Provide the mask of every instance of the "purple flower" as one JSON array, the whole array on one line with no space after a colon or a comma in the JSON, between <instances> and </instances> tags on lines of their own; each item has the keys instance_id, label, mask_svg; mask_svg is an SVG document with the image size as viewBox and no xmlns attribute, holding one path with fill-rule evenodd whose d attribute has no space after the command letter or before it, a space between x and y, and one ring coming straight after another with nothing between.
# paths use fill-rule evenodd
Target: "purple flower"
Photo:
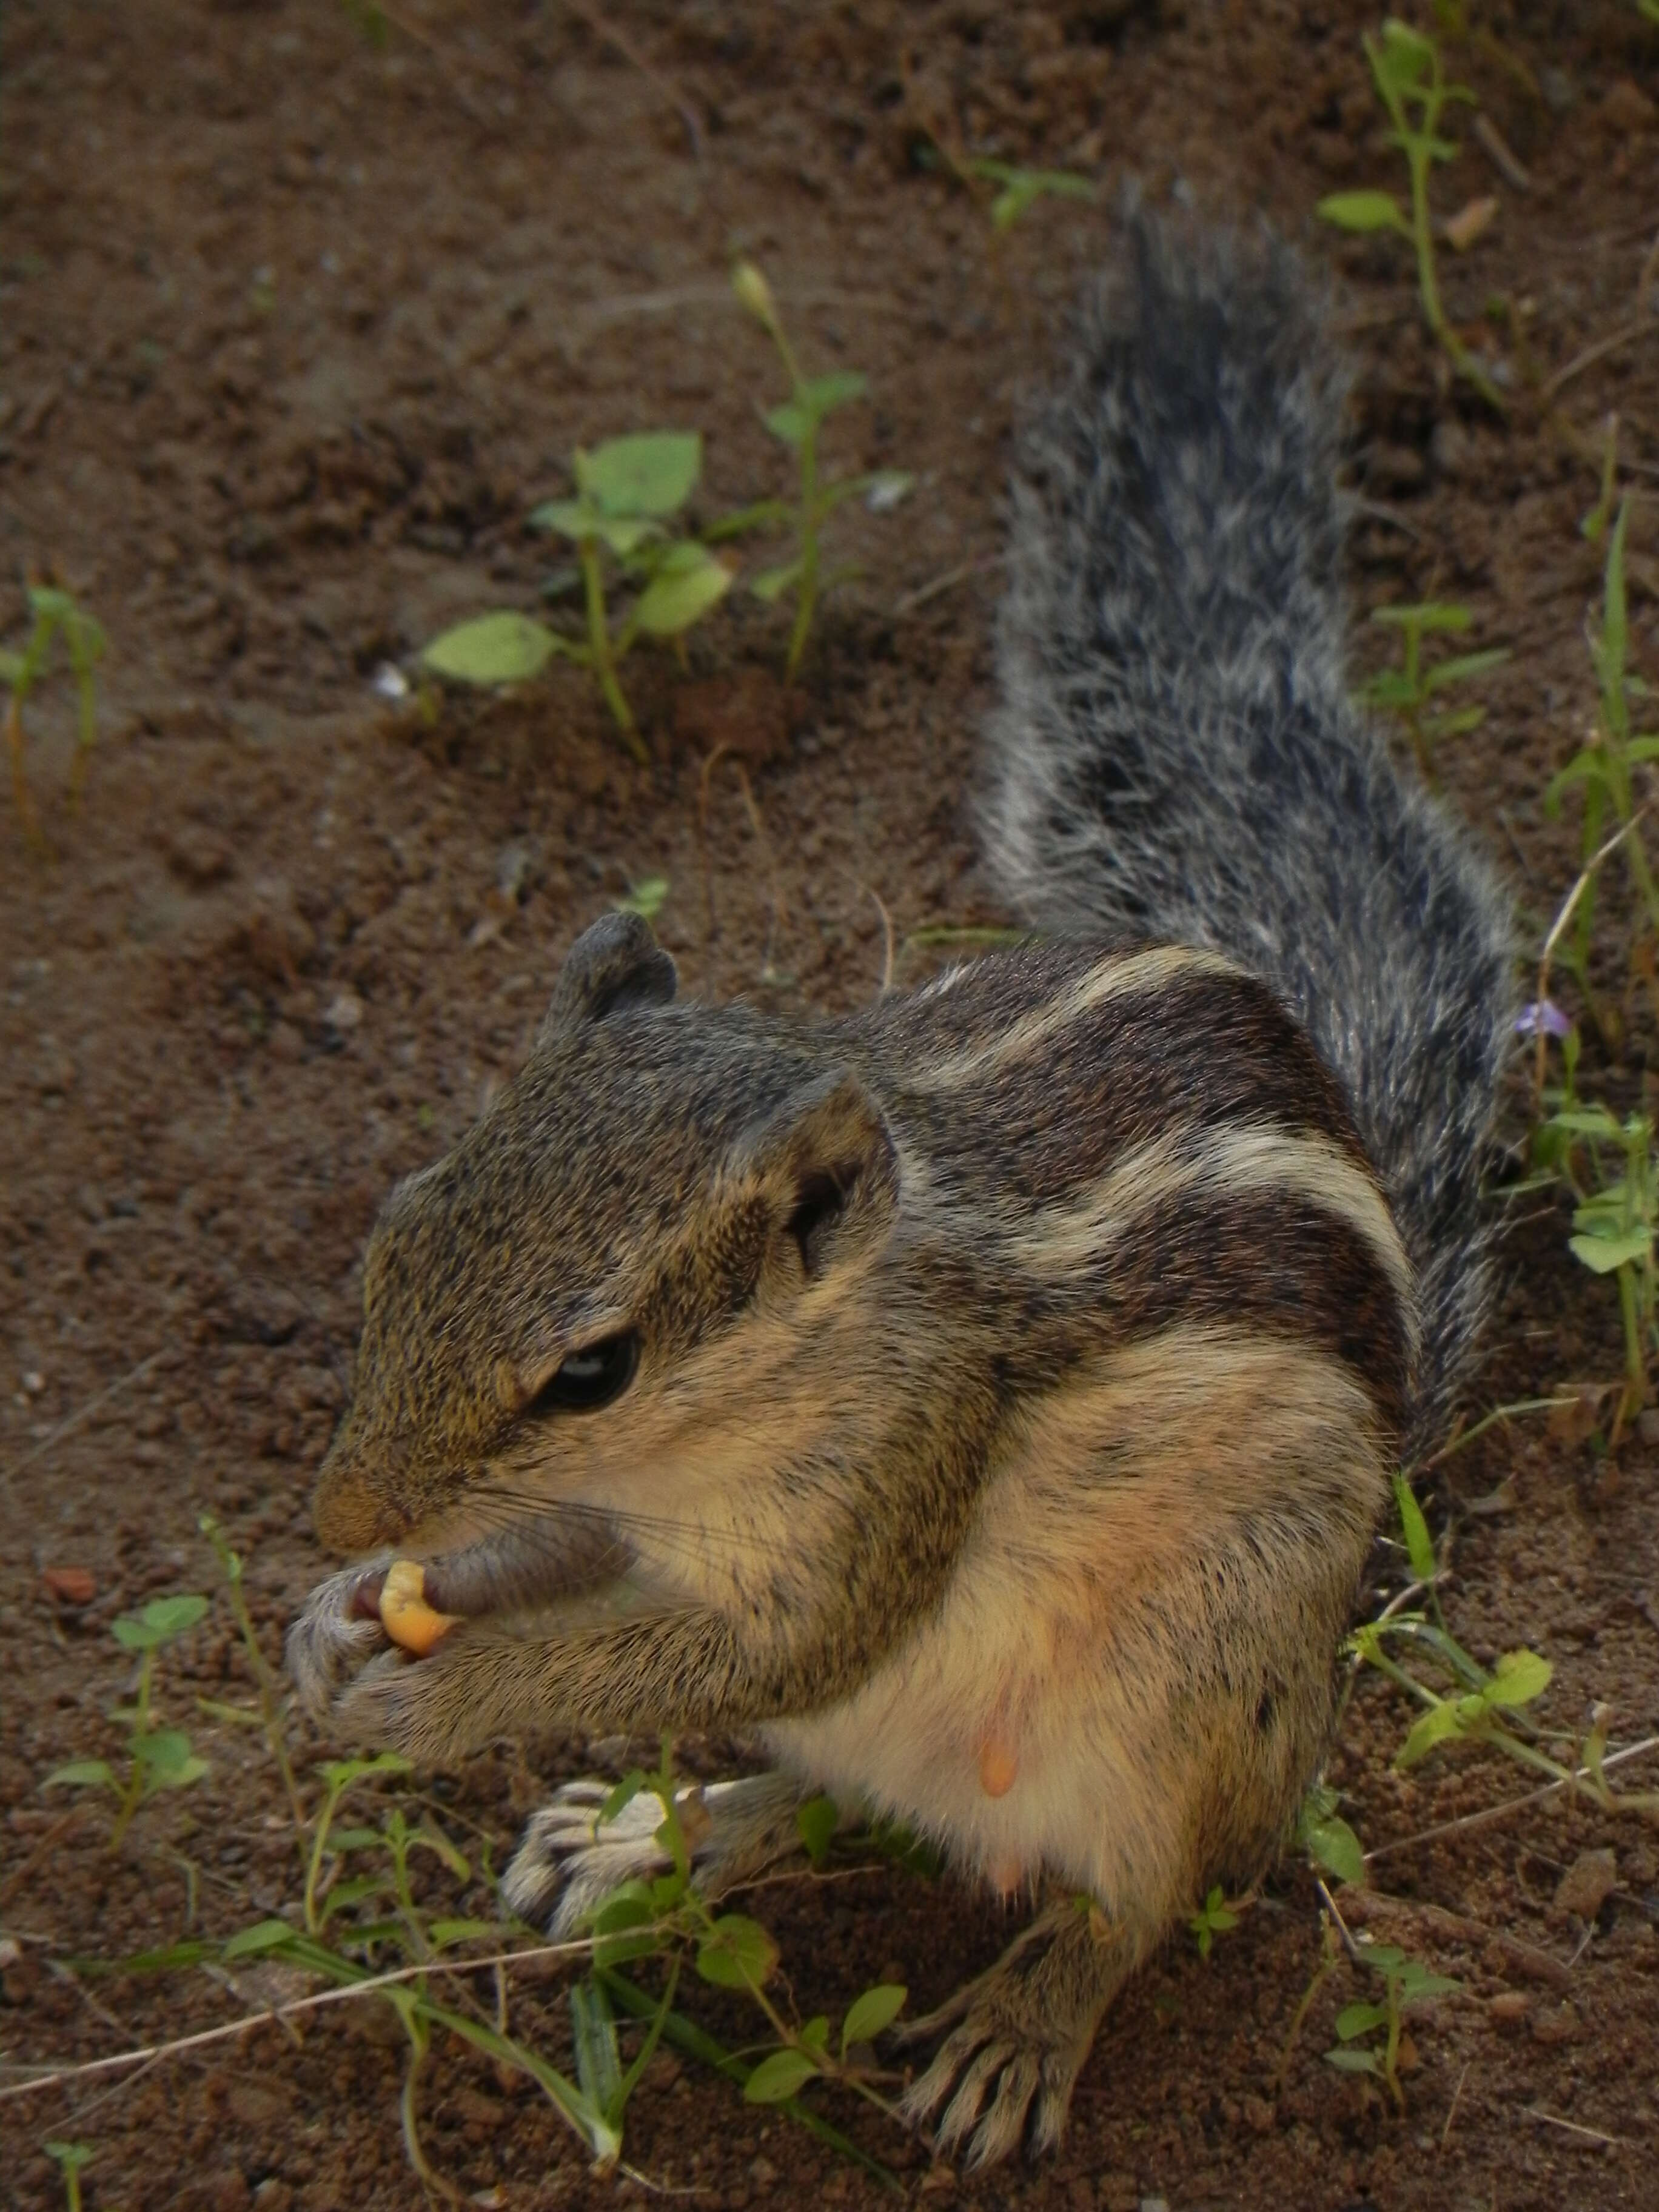
<instances>
[{"instance_id":1,"label":"purple flower","mask_svg":"<svg viewBox=\"0 0 1659 2212\"><path fill-rule=\"evenodd\" d=\"M1571 1031L1572 1024L1569 1018L1553 1000L1528 1002L1516 1018L1515 1030L1520 1036L1534 1036L1540 1032L1559 1039L1565 1038Z\"/></svg>"}]
</instances>

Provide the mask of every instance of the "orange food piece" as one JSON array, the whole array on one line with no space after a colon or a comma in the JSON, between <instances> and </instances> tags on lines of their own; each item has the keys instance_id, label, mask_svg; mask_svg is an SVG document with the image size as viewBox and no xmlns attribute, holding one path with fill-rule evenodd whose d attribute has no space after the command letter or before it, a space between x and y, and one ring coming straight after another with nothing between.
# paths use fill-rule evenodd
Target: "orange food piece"
<instances>
[{"instance_id":1,"label":"orange food piece","mask_svg":"<svg viewBox=\"0 0 1659 2212\"><path fill-rule=\"evenodd\" d=\"M991 1736L982 1744L979 1756L979 1778L984 1793L994 1799L1001 1797L1011 1789L1018 1773L1017 1755L1011 1746L996 1736Z\"/></svg>"},{"instance_id":2,"label":"orange food piece","mask_svg":"<svg viewBox=\"0 0 1659 2212\"><path fill-rule=\"evenodd\" d=\"M398 1560L386 1571L378 1605L381 1624L391 1640L412 1656L423 1656L429 1653L461 1617L439 1613L425 1601L424 1565L419 1561Z\"/></svg>"}]
</instances>

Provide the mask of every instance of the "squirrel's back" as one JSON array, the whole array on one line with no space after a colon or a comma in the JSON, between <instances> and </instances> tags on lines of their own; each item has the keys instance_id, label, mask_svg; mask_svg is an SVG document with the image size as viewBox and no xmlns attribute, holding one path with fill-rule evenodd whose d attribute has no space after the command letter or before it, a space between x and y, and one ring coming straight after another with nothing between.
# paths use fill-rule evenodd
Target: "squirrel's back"
<instances>
[{"instance_id":1,"label":"squirrel's back","mask_svg":"<svg viewBox=\"0 0 1659 2212\"><path fill-rule=\"evenodd\" d=\"M989 862L1014 905L1037 927L1169 939L1221 951L1267 981L1300 1020L1342 1087L1417 1267L1424 1331L1417 1435L1442 1415L1486 1301L1478 1182L1512 1008L1508 908L1491 875L1438 805L1399 775L1345 690L1340 372L1324 339L1322 305L1291 253L1270 240L1179 235L1135 215L1118 269L1086 313L1070 381L1028 437L999 641L1003 701L992 726L993 784L983 806Z\"/></svg>"}]
</instances>

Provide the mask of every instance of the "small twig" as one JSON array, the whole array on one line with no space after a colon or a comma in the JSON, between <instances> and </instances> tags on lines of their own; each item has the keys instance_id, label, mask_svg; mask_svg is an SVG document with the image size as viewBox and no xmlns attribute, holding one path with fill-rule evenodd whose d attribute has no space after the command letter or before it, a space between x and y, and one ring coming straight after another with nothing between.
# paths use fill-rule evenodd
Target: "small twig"
<instances>
[{"instance_id":1,"label":"small twig","mask_svg":"<svg viewBox=\"0 0 1659 2212\"><path fill-rule=\"evenodd\" d=\"M25 2081L0 2086L0 2102L10 2101L52 2087L177 2055L234 2039L265 2025L280 2025L295 2016L433 1974L459 1977L480 1971L554 1959L591 1956L594 1946L592 1938L532 1947L467 1960L432 1959L293 1999L205 2030L90 2061L52 2065Z\"/></svg>"},{"instance_id":2,"label":"small twig","mask_svg":"<svg viewBox=\"0 0 1659 2212\"><path fill-rule=\"evenodd\" d=\"M110 1400L148 1373L164 1357L165 1348L156 1351L94 1396L6 1469L0 1469L0 1481L7 1482L52 1450L59 1443L79 1428Z\"/></svg>"},{"instance_id":3,"label":"small twig","mask_svg":"<svg viewBox=\"0 0 1659 2212\"><path fill-rule=\"evenodd\" d=\"M1528 2106L1521 2108L1527 2116L1604 2146L1622 2148L1628 2147L1628 2140L1574 2122L1540 2107Z\"/></svg>"},{"instance_id":4,"label":"small twig","mask_svg":"<svg viewBox=\"0 0 1659 2212\"><path fill-rule=\"evenodd\" d=\"M877 908L882 922L884 934L884 957L883 975L879 987L879 994L884 996L893 990L896 963L896 943L894 926L888 909L878 893L870 886L862 886Z\"/></svg>"},{"instance_id":5,"label":"small twig","mask_svg":"<svg viewBox=\"0 0 1659 2212\"><path fill-rule=\"evenodd\" d=\"M1500 174L1515 189L1522 192L1530 191L1532 181L1529 173L1502 137L1497 127L1485 113L1478 113L1472 125L1472 133Z\"/></svg>"},{"instance_id":6,"label":"small twig","mask_svg":"<svg viewBox=\"0 0 1659 2212\"><path fill-rule=\"evenodd\" d=\"M701 164L703 157L703 133L702 121L689 99L674 82L653 64L634 41L612 21L608 21L585 0L567 0L571 9L601 42L611 46L641 75L659 96L678 113L687 132L693 159Z\"/></svg>"},{"instance_id":7,"label":"small twig","mask_svg":"<svg viewBox=\"0 0 1659 2212\"><path fill-rule=\"evenodd\" d=\"M1007 557L1004 553L963 563L945 571L900 598L894 605L892 613L896 619L908 615L933 599L980 574L992 572L1004 566Z\"/></svg>"},{"instance_id":8,"label":"small twig","mask_svg":"<svg viewBox=\"0 0 1659 2212\"><path fill-rule=\"evenodd\" d=\"M1447 2146L1453 2123L1472 2063L1471 2059L1466 2059L1455 2086L1453 2098L1448 2110L1440 2140L1440 2148L1443 2153Z\"/></svg>"},{"instance_id":9,"label":"small twig","mask_svg":"<svg viewBox=\"0 0 1659 2212\"><path fill-rule=\"evenodd\" d=\"M1649 317L1626 325L1585 349L1543 384L1540 401L1547 408L1567 384L1585 371L1643 336L1659 330L1659 319Z\"/></svg>"},{"instance_id":10,"label":"small twig","mask_svg":"<svg viewBox=\"0 0 1659 2212\"><path fill-rule=\"evenodd\" d=\"M1588 1766L1520 1796L1376 1847L1364 1854L1368 1866L1401 1850L1415 1848L1447 1835L1494 1823L1519 1810L1538 1804L1582 1782L1595 1778ZM1604 1758L1600 1764L1602 1772L1626 1760L1659 1748L1659 1735L1651 1736Z\"/></svg>"},{"instance_id":11,"label":"small twig","mask_svg":"<svg viewBox=\"0 0 1659 2212\"><path fill-rule=\"evenodd\" d=\"M1637 827L1656 803L1649 799L1602 845L1587 863L1569 893L1547 935L1540 955L1536 1003L1540 1011L1547 1001L1549 975L1554 950L1584 894L1602 863ZM1540 1012L1538 1024L1534 1088L1540 1105L1547 1060L1547 1035Z\"/></svg>"},{"instance_id":12,"label":"small twig","mask_svg":"<svg viewBox=\"0 0 1659 2212\"><path fill-rule=\"evenodd\" d=\"M1644 258L1638 278L1635 301L1636 313L1638 319L1646 319L1650 312L1650 295L1656 278L1659 276L1659 233L1656 233L1654 239Z\"/></svg>"}]
</instances>

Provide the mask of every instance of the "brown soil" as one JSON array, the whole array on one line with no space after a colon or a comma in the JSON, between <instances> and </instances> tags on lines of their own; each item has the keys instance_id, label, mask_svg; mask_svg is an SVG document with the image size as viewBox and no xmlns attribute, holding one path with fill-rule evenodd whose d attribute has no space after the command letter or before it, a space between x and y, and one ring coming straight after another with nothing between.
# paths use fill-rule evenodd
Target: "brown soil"
<instances>
[{"instance_id":1,"label":"brown soil","mask_svg":"<svg viewBox=\"0 0 1659 2212\"><path fill-rule=\"evenodd\" d=\"M1511 365L1513 421L1499 427L1424 344L1403 253L1391 241L1345 243L1311 214L1324 191L1388 179L1353 0L1115 0L1093 8L636 1L597 36L586 9L404 0L378 50L332 0L155 0L142 10L12 0L3 33L0 637L15 638L29 569L55 568L109 632L100 741L78 817L63 801L70 705L42 695L29 769L55 856L34 859L2 814L3 2078L212 2025L271 2000L258 1978L77 1974L73 1964L251 1923L295 1890L282 1796L246 1735L191 1712L191 1695L246 1696L223 1607L162 1666L171 1717L193 1722L210 1776L157 1803L112 1855L103 1816L40 1785L58 1762L106 1750L129 1675L107 1624L145 1595L216 1585L196 1517L221 1516L249 1559L271 1651L319 1563L307 1533L307 1486L344 1395L363 1235L390 1182L453 1139L523 1051L562 946L630 878L672 884L659 919L690 987L846 1006L883 973L884 908L901 939L926 923L995 921L976 883L967 792L989 683L1000 489L1010 422L1082 275L1108 249L1106 214L1070 200L1041 204L997 249L963 190L914 159L923 121L974 151L1139 177L1215 215L1262 210L1341 275L1358 377L1356 599L1441 594L1475 611L1480 641L1511 646L1491 714L1447 763L1452 793L1478 820L1540 921L1577 866L1572 823L1540 804L1594 704L1581 628L1601 556L1577 532L1595 494L1594 445L1617 407L1639 502L1631 528L1634 637L1659 671L1651 228L1659 36L1622 0L1480 5L1455 63L1530 177L1523 194L1471 140L1435 180L1446 210L1489 191L1498 220L1466 258L1447 256L1453 312ZM1636 1818L1555 1803L1415 1843L1437 1825L1521 1794L1528 1778L1487 1759L1432 1762L1411 1778L1389 1768L1405 1709L1375 1680L1361 1684L1333 1765L1395 1905L1370 1919L1460 1990L1414 2027L1401 2114L1321 2057L1359 1990L1345 1967L1286 2045L1319 1955L1318 1895L1287 1873L1206 1961L1174 1941L1103 2032L1062 2155L960 2179L850 2102L833 2116L900 2172L905 2193L985 2206L1659 2206L1659 1852ZM678 422L707 434L706 514L777 489L775 453L755 418L776 392L764 340L728 304L725 270L735 246L769 270L813 362L869 373L872 404L842 418L831 454L916 471L909 505L883 520L849 511L838 540L863 568L826 618L799 694L782 690L779 630L758 611L720 619L690 658L629 667L655 756L632 766L574 671L489 706L446 702L434 728L370 688L384 662L463 612L535 605L547 542L526 531L578 441ZM95 2146L87 2202L141 2208L415 2206L422 2193L403 2160L400 2057L368 2007L2 2106L6 2201L61 2203L43 2144ZM1651 1445L1633 1436L1614 1457L1520 1421L1492 1432L1429 1485L1455 1553L1445 1602L1477 1653L1528 1642L1557 1668L1547 1717L1577 1732L1607 1700L1618 1739L1659 1727L1659 1540ZM767 1893L802 2012L835 2010L882 1970L897 1971L919 2006L994 1954L1007 1929L976 1896L893 1870ZM890 2201L860 2172L694 2066L655 2061L629 2113L627 2158L653 2184L732 2206ZM477 2201L506 2207L605 2203L639 2184L588 2174L538 2094L441 2047L425 2085L431 2160ZM1619 1370L1617 1316L1540 1200L1514 1235L1515 1288L1474 1408ZM456 1835L498 1858L550 1771L504 1752L430 1785ZM1554 1902L1560 1871L1593 1847L1616 1852L1617 1886L1588 1927ZM526 1984L514 2029L569 2064L568 2017L556 1982ZM1528 383L1636 331L1560 389L1552 410Z\"/></svg>"}]
</instances>

